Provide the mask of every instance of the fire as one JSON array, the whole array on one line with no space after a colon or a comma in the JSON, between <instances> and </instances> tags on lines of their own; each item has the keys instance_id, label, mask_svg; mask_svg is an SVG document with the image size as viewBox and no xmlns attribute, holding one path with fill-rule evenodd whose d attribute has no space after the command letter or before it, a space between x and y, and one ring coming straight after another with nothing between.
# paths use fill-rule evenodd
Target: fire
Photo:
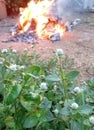
<instances>
[{"instance_id":1,"label":"fire","mask_svg":"<svg viewBox=\"0 0 94 130\"><path fill-rule=\"evenodd\" d=\"M66 27L64 23L61 22L63 21L55 20L57 19L51 17L50 14L50 10L52 6L52 5L54 2L54 0L45 0L36 2L33 0L29 2L26 8L21 10L20 14L21 14L18 25L19 30L20 28L20 33L26 32L26 31L30 30L34 30L36 31L36 35L40 38L45 39L49 39L53 34L60 33L60 36L64 36L63 35L66 29Z\"/></svg>"}]
</instances>

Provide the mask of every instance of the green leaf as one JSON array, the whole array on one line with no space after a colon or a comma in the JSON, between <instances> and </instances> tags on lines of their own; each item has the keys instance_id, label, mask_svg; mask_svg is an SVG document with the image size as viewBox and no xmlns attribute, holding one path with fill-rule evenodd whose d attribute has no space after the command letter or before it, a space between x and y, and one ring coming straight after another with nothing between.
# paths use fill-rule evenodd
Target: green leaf
<instances>
[{"instance_id":1,"label":"green leaf","mask_svg":"<svg viewBox=\"0 0 94 130\"><path fill-rule=\"evenodd\" d=\"M75 80L80 73L79 71L72 71L66 74L67 79L71 80Z\"/></svg>"},{"instance_id":2,"label":"green leaf","mask_svg":"<svg viewBox=\"0 0 94 130\"><path fill-rule=\"evenodd\" d=\"M29 68L28 67L29 74L30 72L34 75L39 75L40 74L40 70L41 70L39 66L34 65L32 66Z\"/></svg>"},{"instance_id":3,"label":"green leaf","mask_svg":"<svg viewBox=\"0 0 94 130\"><path fill-rule=\"evenodd\" d=\"M46 78L46 80L53 82L59 82L60 81L60 77L57 75L48 75Z\"/></svg>"},{"instance_id":4,"label":"green leaf","mask_svg":"<svg viewBox=\"0 0 94 130\"><path fill-rule=\"evenodd\" d=\"M30 75L26 75L25 73L24 78L24 80L27 84L27 82L31 76Z\"/></svg>"},{"instance_id":5,"label":"green leaf","mask_svg":"<svg viewBox=\"0 0 94 130\"><path fill-rule=\"evenodd\" d=\"M66 107L64 107L64 108L60 110L60 114L64 115L65 116L69 116L70 114L70 112L68 108Z\"/></svg>"},{"instance_id":6,"label":"green leaf","mask_svg":"<svg viewBox=\"0 0 94 130\"><path fill-rule=\"evenodd\" d=\"M94 87L94 78L93 76L90 80L92 87Z\"/></svg>"},{"instance_id":7,"label":"green leaf","mask_svg":"<svg viewBox=\"0 0 94 130\"><path fill-rule=\"evenodd\" d=\"M79 122L72 120L71 119L70 125L71 123L70 130L82 130L81 125Z\"/></svg>"},{"instance_id":8,"label":"green leaf","mask_svg":"<svg viewBox=\"0 0 94 130\"><path fill-rule=\"evenodd\" d=\"M46 110L51 108L52 102L50 101L45 97L42 102L39 106L41 108L47 109Z\"/></svg>"},{"instance_id":9,"label":"green leaf","mask_svg":"<svg viewBox=\"0 0 94 130\"><path fill-rule=\"evenodd\" d=\"M18 85L20 86L13 86L13 87L6 100L6 102L8 105L12 103L16 100L20 93L22 88L22 86Z\"/></svg>"},{"instance_id":10,"label":"green leaf","mask_svg":"<svg viewBox=\"0 0 94 130\"><path fill-rule=\"evenodd\" d=\"M10 116L6 118L5 121L6 126L8 126L10 128L14 128L15 127L15 123L13 118L14 117Z\"/></svg>"},{"instance_id":11,"label":"green leaf","mask_svg":"<svg viewBox=\"0 0 94 130\"><path fill-rule=\"evenodd\" d=\"M80 109L79 113L81 114L90 115L88 114L92 113L93 107L88 105L82 105L84 106L80 106L79 109Z\"/></svg>"},{"instance_id":12,"label":"green leaf","mask_svg":"<svg viewBox=\"0 0 94 130\"><path fill-rule=\"evenodd\" d=\"M94 77L93 77L91 78L89 79L91 80L87 80L85 81L87 85L93 88L94 88Z\"/></svg>"},{"instance_id":13,"label":"green leaf","mask_svg":"<svg viewBox=\"0 0 94 130\"><path fill-rule=\"evenodd\" d=\"M45 115L46 121L52 121L54 117L53 118L53 114L49 111L47 111Z\"/></svg>"},{"instance_id":14,"label":"green leaf","mask_svg":"<svg viewBox=\"0 0 94 130\"><path fill-rule=\"evenodd\" d=\"M38 121L37 117L35 117L31 115L27 117L23 125L24 128L33 128L35 126L37 126L35 125L39 122Z\"/></svg>"},{"instance_id":15,"label":"green leaf","mask_svg":"<svg viewBox=\"0 0 94 130\"><path fill-rule=\"evenodd\" d=\"M90 128L91 125L89 120L87 119L85 120L83 121L85 122L83 122L85 126L89 126Z\"/></svg>"},{"instance_id":16,"label":"green leaf","mask_svg":"<svg viewBox=\"0 0 94 130\"><path fill-rule=\"evenodd\" d=\"M94 78L93 76L90 80L93 84L94 82Z\"/></svg>"},{"instance_id":17,"label":"green leaf","mask_svg":"<svg viewBox=\"0 0 94 130\"><path fill-rule=\"evenodd\" d=\"M4 110L4 105L0 103L0 115Z\"/></svg>"},{"instance_id":18,"label":"green leaf","mask_svg":"<svg viewBox=\"0 0 94 130\"><path fill-rule=\"evenodd\" d=\"M53 120L54 118L54 117L51 111L47 110L48 111L44 110L40 110L42 111L38 111L37 116L40 122L48 122Z\"/></svg>"},{"instance_id":19,"label":"green leaf","mask_svg":"<svg viewBox=\"0 0 94 130\"><path fill-rule=\"evenodd\" d=\"M31 103L26 101L23 99L21 99L20 102L23 107L28 111L31 111Z\"/></svg>"}]
</instances>

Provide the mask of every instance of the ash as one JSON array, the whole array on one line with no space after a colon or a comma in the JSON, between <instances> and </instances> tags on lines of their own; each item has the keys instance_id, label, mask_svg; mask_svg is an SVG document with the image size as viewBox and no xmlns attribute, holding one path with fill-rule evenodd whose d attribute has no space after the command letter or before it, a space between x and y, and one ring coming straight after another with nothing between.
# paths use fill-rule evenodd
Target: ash
<instances>
[{"instance_id":1,"label":"ash","mask_svg":"<svg viewBox=\"0 0 94 130\"><path fill-rule=\"evenodd\" d=\"M23 42L28 44L32 43L30 44L37 43L38 43L39 38L37 37L36 32L35 30L30 30L30 27L29 30L25 31L27 32L20 33L20 30L17 24L15 25L9 29L9 33L14 34L14 35L9 37L7 40L4 40L1 42L5 43L14 42ZM76 19L71 22L67 22L65 23L66 27L66 31L70 32L71 30L72 32L72 28L76 25L79 24L81 20L80 19ZM50 36L49 40L53 42L58 41L60 41L61 40L60 33L58 32L56 33L51 36Z\"/></svg>"},{"instance_id":2,"label":"ash","mask_svg":"<svg viewBox=\"0 0 94 130\"><path fill-rule=\"evenodd\" d=\"M14 36L9 37L7 40L1 42L7 43L12 42L20 42L29 43L27 44L32 43L36 43L38 39L37 40L36 33L35 31L31 31L29 30L25 32L21 33L18 32L21 30L18 30L18 26L16 25L12 27L11 27L9 31L10 33L14 33Z\"/></svg>"}]
</instances>

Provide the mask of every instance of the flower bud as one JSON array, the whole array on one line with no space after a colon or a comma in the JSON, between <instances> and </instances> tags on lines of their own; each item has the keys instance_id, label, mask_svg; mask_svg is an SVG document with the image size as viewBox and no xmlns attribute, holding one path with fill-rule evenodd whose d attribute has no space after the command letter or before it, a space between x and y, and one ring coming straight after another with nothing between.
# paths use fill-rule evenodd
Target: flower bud
<instances>
[{"instance_id":1,"label":"flower bud","mask_svg":"<svg viewBox=\"0 0 94 130\"><path fill-rule=\"evenodd\" d=\"M90 117L89 118L90 123L94 125L94 115Z\"/></svg>"},{"instance_id":2,"label":"flower bud","mask_svg":"<svg viewBox=\"0 0 94 130\"><path fill-rule=\"evenodd\" d=\"M61 57L64 53L62 49L57 49L56 51L56 55L60 57L60 55Z\"/></svg>"},{"instance_id":3,"label":"flower bud","mask_svg":"<svg viewBox=\"0 0 94 130\"><path fill-rule=\"evenodd\" d=\"M0 61L0 65L4 64L2 63L4 62Z\"/></svg>"},{"instance_id":4,"label":"flower bud","mask_svg":"<svg viewBox=\"0 0 94 130\"><path fill-rule=\"evenodd\" d=\"M2 52L3 53L7 53L9 51L6 49L2 49L1 53Z\"/></svg>"},{"instance_id":5,"label":"flower bud","mask_svg":"<svg viewBox=\"0 0 94 130\"><path fill-rule=\"evenodd\" d=\"M47 90L48 89L47 84L48 83L43 82L40 84L40 88L43 90Z\"/></svg>"},{"instance_id":6,"label":"flower bud","mask_svg":"<svg viewBox=\"0 0 94 130\"><path fill-rule=\"evenodd\" d=\"M9 69L15 71L17 70L17 65L15 63L14 65L10 65Z\"/></svg>"},{"instance_id":7,"label":"flower bud","mask_svg":"<svg viewBox=\"0 0 94 130\"><path fill-rule=\"evenodd\" d=\"M83 90L83 89L79 87L75 87L73 90L73 92L77 93L81 93Z\"/></svg>"},{"instance_id":8,"label":"flower bud","mask_svg":"<svg viewBox=\"0 0 94 130\"><path fill-rule=\"evenodd\" d=\"M14 48L12 51L13 53L17 53L17 52Z\"/></svg>"},{"instance_id":9,"label":"flower bud","mask_svg":"<svg viewBox=\"0 0 94 130\"><path fill-rule=\"evenodd\" d=\"M59 113L58 109L53 110L54 113L57 114Z\"/></svg>"},{"instance_id":10,"label":"flower bud","mask_svg":"<svg viewBox=\"0 0 94 130\"><path fill-rule=\"evenodd\" d=\"M73 109L77 109L78 108L78 104L74 102L74 103L71 104L71 108Z\"/></svg>"}]
</instances>

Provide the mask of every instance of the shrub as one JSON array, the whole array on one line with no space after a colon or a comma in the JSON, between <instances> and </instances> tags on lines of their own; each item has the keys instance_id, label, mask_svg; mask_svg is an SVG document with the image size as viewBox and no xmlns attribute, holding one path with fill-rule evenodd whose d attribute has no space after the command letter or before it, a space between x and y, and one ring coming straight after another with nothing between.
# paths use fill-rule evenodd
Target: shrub
<instances>
[{"instance_id":1,"label":"shrub","mask_svg":"<svg viewBox=\"0 0 94 130\"><path fill-rule=\"evenodd\" d=\"M13 130L24 130L28 129L37 130L87 130L93 130L94 122L94 77L89 80L85 81L78 88L77 80L78 74L79 76L79 71L75 70L70 70L65 67L65 59L66 57L63 52L64 51L58 50L55 57L49 61L45 63L38 60L38 56L34 54L30 55L27 54L27 50L25 50L21 56L16 50L9 49L11 50L4 49L0 51L0 129Z\"/></svg>"}]
</instances>

